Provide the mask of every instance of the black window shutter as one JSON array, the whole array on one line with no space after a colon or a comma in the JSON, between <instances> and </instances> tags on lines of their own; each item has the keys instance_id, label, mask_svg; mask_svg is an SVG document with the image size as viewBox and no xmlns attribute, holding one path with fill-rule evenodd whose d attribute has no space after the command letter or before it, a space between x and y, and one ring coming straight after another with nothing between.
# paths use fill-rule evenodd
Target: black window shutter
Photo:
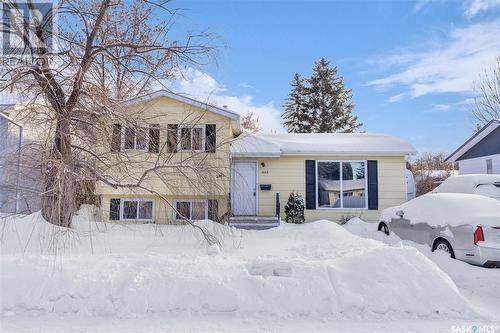
<instances>
[{"instance_id":1,"label":"black window shutter","mask_svg":"<svg viewBox=\"0 0 500 333\"><path fill-rule=\"evenodd\" d=\"M112 220L120 220L120 199L118 199L112 198L114 199L110 199L110 212L109 219Z\"/></svg>"},{"instance_id":2,"label":"black window shutter","mask_svg":"<svg viewBox=\"0 0 500 333\"><path fill-rule=\"evenodd\" d=\"M167 151L171 153L176 152L177 150L177 131L178 125L176 124L168 124L167 133Z\"/></svg>"},{"instance_id":3,"label":"black window shutter","mask_svg":"<svg viewBox=\"0 0 500 333\"><path fill-rule=\"evenodd\" d=\"M216 151L216 125L214 124L206 124L205 135L206 135L205 142L205 151L211 153L215 153Z\"/></svg>"},{"instance_id":4,"label":"black window shutter","mask_svg":"<svg viewBox=\"0 0 500 333\"><path fill-rule=\"evenodd\" d=\"M306 160L305 163L306 192L306 209L316 209L316 160Z\"/></svg>"},{"instance_id":5,"label":"black window shutter","mask_svg":"<svg viewBox=\"0 0 500 333\"><path fill-rule=\"evenodd\" d=\"M378 171L377 160L367 160L368 183L368 210L378 210Z\"/></svg>"},{"instance_id":6,"label":"black window shutter","mask_svg":"<svg viewBox=\"0 0 500 333\"><path fill-rule=\"evenodd\" d=\"M218 222L219 219L218 214L218 200L213 199L209 199L208 202L208 219Z\"/></svg>"},{"instance_id":7,"label":"black window shutter","mask_svg":"<svg viewBox=\"0 0 500 333\"><path fill-rule=\"evenodd\" d=\"M121 128L123 127L119 124L113 124L112 134L111 147L111 152L119 152L121 147Z\"/></svg>"},{"instance_id":8,"label":"black window shutter","mask_svg":"<svg viewBox=\"0 0 500 333\"><path fill-rule=\"evenodd\" d=\"M152 153L159 153L160 137L160 131L159 124L155 124L150 126L149 131L149 144L148 151Z\"/></svg>"}]
</instances>

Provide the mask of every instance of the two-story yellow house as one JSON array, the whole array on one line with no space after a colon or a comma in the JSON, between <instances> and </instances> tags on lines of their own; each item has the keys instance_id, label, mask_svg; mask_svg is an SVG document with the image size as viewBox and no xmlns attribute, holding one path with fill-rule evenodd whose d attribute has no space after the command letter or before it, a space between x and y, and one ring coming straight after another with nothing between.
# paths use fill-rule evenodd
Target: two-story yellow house
<instances>
[{"instance_id":1,"label":"two-story yellow house","mask_svg":"<svg viewBox=\"0 0 500 333\"><path fill-rule=\"evenodd\" d=\"M342 217L355 215L369 221L377 221L382 209L403 203L406 199L406 156L415 153L415 149L403 140L381 134L358 133L342 134L252 134L241 131L237 113L162 90L127 102L122 107L145 123L142 127L118 122L113 124L108 142L102 143L99 149L106 150L120 162L105 167L105 173L114 175L121 183L134 184L141 182L139 187L113 187L99 182L95 192L101 197L103 220L120 221L166 223L180 222L185 218L193 220L210 219L242 226L258 224L268 226L279 224L279 216L284 217L283 207L292 190L302 195L305 201L305 216L307 221L322 219L337 221Z\"/></svg>"},{"instance_id":2,"label":"two-story yellow house","mask_svg":"<svg viewBox=\"0 0 500 333\"><path fill-rule=\"evenodd\" d=\"M224 221L229 215L230 167L230 144L240 132L239 115L224 108L220 108L163 90L142 97L130 100L122 105L122 112L129 116L114 123L108 139L98 145L99 152L109 151L110 162L100 166L103 172L115 179L118 184L141 185L133 186L114 187L102 182L97 183L95 193L101 197L103 220L107 221L173 223L187 218L192 220L205 219Z\"/></svg>"}]
</instances>

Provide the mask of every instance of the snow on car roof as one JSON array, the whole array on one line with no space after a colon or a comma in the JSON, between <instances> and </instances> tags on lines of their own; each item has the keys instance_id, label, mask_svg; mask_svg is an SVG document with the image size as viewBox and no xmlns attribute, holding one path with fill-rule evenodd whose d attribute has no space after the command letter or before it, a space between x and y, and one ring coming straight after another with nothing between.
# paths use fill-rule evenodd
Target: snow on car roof
<instances>
[{"instance_id":1,"label":"snow on car roof","mask_svg":"<svg viewBox=\"0 0 500 333\"><path fill-rule=\"evenodd\" d=\"M486 174L471 174L467 175L462 175L450 177L443 181L444 182L434 189L433 192L438 193L473 193L473 190L480 184L491 184L496 182L500 182L500 175Z\"/></svg>"},{"instance_id":2,"label":"snow on car roof","mask_svg":"<svg viewBox=\"0 0 500 333\"><path fill-rule=\"evenodd\" d=\"M399 210L403 210L405 219L409 219L413 223L424 222L432 226L439 226L450 225L455 226L467 224L476 225L480 224L494 226L500 226L500 201L480 195L459 193L430 193L414 199L403 204L396 209L388 209L388 213L394 216L395 212Z\"/></svg>"},{"instance_id":3,"label":"snow on car roof","mask_svg":"<svg viewBox=\"0 0 500 333\"><path fill-rule=\"evenodd\" d=\"M412 145L401 139L383 134L369 133L297 133L275 134L245 133L242 137L235 140L231 149L232 156L269 156L292 155L330 155L334 154L353 155L393 155L397 156L402 155L415 154L416 150Z\"/></svg>"}]
</instances>

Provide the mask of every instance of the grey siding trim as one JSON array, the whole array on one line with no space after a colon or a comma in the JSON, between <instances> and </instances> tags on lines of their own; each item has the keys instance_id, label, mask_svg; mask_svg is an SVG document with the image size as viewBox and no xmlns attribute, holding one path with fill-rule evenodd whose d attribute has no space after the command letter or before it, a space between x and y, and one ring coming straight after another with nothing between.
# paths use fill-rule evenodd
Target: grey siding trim
<instances>
[{"instance_id":1,"label":"grey siding trim","mask_svg":"<svg viewBox=\"0 0 500 333\"><path fill-rule=\"evenodd\" d=\"M498 154L500 153L500 126L490 133L480 141L461 156L457 160L457 161L469 159L486 156Z\"/></svg>"}]
</instances>

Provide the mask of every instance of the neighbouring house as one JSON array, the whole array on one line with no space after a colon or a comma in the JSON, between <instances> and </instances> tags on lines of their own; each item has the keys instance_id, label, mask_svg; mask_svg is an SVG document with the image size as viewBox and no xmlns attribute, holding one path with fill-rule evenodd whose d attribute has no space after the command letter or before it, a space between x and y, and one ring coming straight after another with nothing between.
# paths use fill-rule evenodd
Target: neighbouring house
<instances>
[{"instance_id":1,"label":"neighbouring house","mask_svg":"<svg viewBox=\"0 0 500 333\"><path fill-rule=\"evenodd\" d=\"M15 104L5 104L0 106L0 208L0 212L5 213L30 213L40 209L39 201L35 193L41 192L35 187L37 182L32 179L40 179L38 174L34 175L34 171L28 168L30 158L29 154L26 150L18 150L21 145L27 146L31 141L19 123L10 117L13 112L15 114Z\"/></svg>"},{"instance_id":2,"label":"neighbouring house","mask_svg":"<svg viewBox=\"0 0 500 333\"><path fill-rule=\"evenodd\" d=\"M231 193L233 221L250 220L236 216L273 216L275 212L275 201L278 194L283 203L292 191L299 192L305 199L305 215L306 221L325 219L336 221L349 216L358 216L368 221L378 221L381 211L388 207L398 205L406 201L406 156L416 152L412 145L400 139L381 134L360 133L338 134L247 134L243 133L231 146L232 174Z\"/></svg>"},{"instance_id":3,"label":"neighbouring house","mask_svg":"<svg viewBox=\"0 0 500 333\"><path fill-rule=\"evenodd\" d=\"M494 119L484 126L449 156L444 160L447 162L458 163L459 174L500 174L500 119Z\"/></svg>"}]
</instances>

